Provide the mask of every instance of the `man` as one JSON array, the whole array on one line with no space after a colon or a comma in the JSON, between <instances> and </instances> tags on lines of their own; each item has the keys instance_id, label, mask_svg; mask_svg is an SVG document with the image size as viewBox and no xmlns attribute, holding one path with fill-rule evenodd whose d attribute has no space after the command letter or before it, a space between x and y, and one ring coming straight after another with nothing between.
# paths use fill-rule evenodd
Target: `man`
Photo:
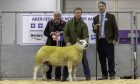
<instances>
[{"instance_id":1,"label":"man","mask_svg":"<svg viewBox=\"0 0 140 84\"><path fill-rule=\"evenodd\" d=\"M78 7L74 9L74 18L73 18L67 22L65 27L64 30L64 39L66 43L67 46L75 44L77 40L77 38L81 39L85 39L88 38L88 28L86 24L82 19L81 17L82 13L82 9ZM86 51L84 51L83 56L82 62L84 70L84 75L85 73L86 80L91 80L90 71L86 55ZM63 77L66 78L68 77Z\"/></svg>"},{"instance_id":2,"label":"man","mask_svg":"<svg viewBox=\"0 0 140 84\"><path fill-rule=\"evenodd\" d=\"M100 65L101 63L102 78L99 78L99 80L109 79L108 78L108 73L110 78L111 79L115 79L115 68L114 53L114 46L117 42L118 38L118 28L116 23L115 16L112 14L107 13L106 10L106 3L102 1L101 0L98 4L99 11L99 15L97 15L97 16L93 18L93 32L96 33L98 32L99 33L99 37L97 49L98 50ZM107 67L107 62L108 64L108 70Z\"/></svg>"},{"instance_id":3,"label":"man","mask_svg":"<svg viewBox=\"0 0 140 84\"><path fill-rule=\"evenodd\" d=\"M46 45L55 46L66 46L66 45L63 39L63 32L65 25L66 22L61 19L61 12L59 11L55 11L53 17L54 18L49 21L48 22L46 27L44 31L44 35L48 37L47 40ZM61 67L56 67L55 70L55 79L58 80L56 81L61 80ZM46 75L47 79L52 79L51 73L52 71L52 67L50 64L49 69L50 70L46 72ZM64 73L69 73L67 71L67 67L64 68ZM61 37L60 38L60 39L57 38Z\"/></svg>"}]
</instances>

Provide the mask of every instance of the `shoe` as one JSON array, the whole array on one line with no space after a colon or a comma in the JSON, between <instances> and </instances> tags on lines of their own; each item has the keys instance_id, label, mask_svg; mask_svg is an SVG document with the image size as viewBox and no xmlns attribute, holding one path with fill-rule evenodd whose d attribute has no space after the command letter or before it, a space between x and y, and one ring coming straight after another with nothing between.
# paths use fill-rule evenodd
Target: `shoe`
<instances>
[{"instance_id":1,"label":"shoe","mask_svg":"<svg viewBox=\"0 0 140 84\"><path fill-rule=\"evenodd\" d=\"M66 78L61 78L63 79L60 81L64 82L68 80Z\"/></svg>"},{"instance_id":2,"label":"shoe","mask_svg":"<svg viewBox=\"0 0 140 84\"><path fill-rule=\"evenodd\" d=\"M124 76L120 77L120 79L132 79L134 77L130 76Z\"/></svg>"},{"instance_id":3,"label":"shoe","mask_svg":"<svg viewBox=\"0 0 140 84\"><path fill-rule=\"evenodd\" d=\"M115 78L115 76L110 76L110 80L114 80Z\"/></svg>"},{"instance_id":4,"label":"shoe","mask_svg":"<svg viewBox=\"0 0 140 84\"><path fill-rule=\"evenodd\" d=\"M87 82L88 81L91 80L91 77L86 77Z\"/></svg>"},{"instance_id":5,"label":"shoe","mask_svg":"<svg viewBox=\"0 0 140 84\"><path fill-rule=\"evenodd\" d=\"M51 80L53 79L48 77L47 80Z\"/></svg>"},{"instance_id":6,"label":"shoe","mask_svg":"<svg viewBox=\"0 0 140 84\"><path fill-rule=\"evenodd\" d=\"M98 80L107 80L109 78L105 76L101 78L98 78Z\"/></svg>"},{"instance_id":7,"label":"shoe","mask_svg":"<svg viewBox=\"0 0 140 84\"><path fill-rule=\"evenodd\" d=\"M47 80L53 80L51 78L47 78Z\"/></svg>"},{"instance_id":8,"label":"shoe","mask_svg":"<svg viewBox=\"0 0 140 84\"><path fill-rule=\"evenodd\" d=\"M55 78L56 81L61 81L61 78Z\"/></svg>"},{"instance_id":9,"label":"shoe","mask_svg":"<svg viewBox=\"0 0 140 84\"><path fill-rule=\"evenodd\" d=\"M52 77L50 76L46 76L47 80L52 80Z\"/></svg>"}]
</instances>

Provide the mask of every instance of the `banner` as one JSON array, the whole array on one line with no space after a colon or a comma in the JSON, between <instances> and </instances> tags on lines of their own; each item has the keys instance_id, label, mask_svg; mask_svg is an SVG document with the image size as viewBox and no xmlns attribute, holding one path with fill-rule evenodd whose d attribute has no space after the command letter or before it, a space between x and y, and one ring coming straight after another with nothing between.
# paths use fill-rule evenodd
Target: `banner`
<instances>
[{"instance_id":1,"label":"banner","mask_svg":"<svg viewBox=\"0 0 140 84\"><path fill-rule=\"evenodd\" d=\"M47 37L43 35L44 30L47 24L47 22L53 18L53 13L24 13L26 14L22 14L22 41L21 45L44 45L46 43ZM92 30L92 26L93 18L94 17L98 14L92 13L83 13L82 15L82 19L86 22L88 26L89 36L89 42L90 44L94 44L95 42L95 37L96 37ZM63 13L62 15L62 19L67 22L69 20L74 17L73 13Z\"/></svg>"}]
</instances>

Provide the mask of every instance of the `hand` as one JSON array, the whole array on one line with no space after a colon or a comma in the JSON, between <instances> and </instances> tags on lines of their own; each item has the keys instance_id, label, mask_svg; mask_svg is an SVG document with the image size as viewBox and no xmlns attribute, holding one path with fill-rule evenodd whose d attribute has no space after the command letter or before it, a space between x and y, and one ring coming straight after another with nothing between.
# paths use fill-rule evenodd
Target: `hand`
<instances>
[{"instance_id":1,"label":"hand","mask_svg":"<svg viewBox=\"0 0 140 84\"><path fill-rule=\"evenodd\" d=\"M114 40L113 41L113 45L118 44L118 42Z\"/></svg>"},{"instance_id":2,"label":"hand","mask_svg":"<svg viewBox=\"0 0 140 84\"><path fill-rule=\"evenodd\" d=\"M52 36L53 40L56 41L57 40L57 36L53 35Z\"/></svg>"},{"instance_id":3,"label":"hand","mask_svg":"<svg viewBox=\"0 0 140 84\"><path fill-rule=\"evenodd\" d=\"M60 34L63 34L63 31L60 31Z\"/></svg>"},{"instance_id":4,"label":"hand","mask_svg":"<svg viewBox=\"0 0 140 84\"><path fill-rule=\"evenodd\" d=\"M56 32L55 35L55 36L59 36L60 34L60 32Z\"/></svg>"},{"instance_id":5,"label":"hand","mask_svg":"<svg viewBox=\"0 0 140 84\"><path fill-rule=\"evenodd\" d=\"M51 36L55 34L55 32L51 32L50 35Z\"/></svg>"},{"instance_id":6,"label":"hand","mask_svg":"<svg viewBox=\"0 0 140 84\"><path fill-rule=\"evenodd\" d=\"M100 28L100 24L95 24L94 27L95 30L98 30Z\"/></svg>"},{"instance_id":7,"label":"hand","mask_svg":"<svg viewBox=\"0 0 140 84\"><path fill-rule=\"evenodd\" d=\"M68 41L66 44L66 46L70 46L71 45Z\"/></svg>"}]
</instances>

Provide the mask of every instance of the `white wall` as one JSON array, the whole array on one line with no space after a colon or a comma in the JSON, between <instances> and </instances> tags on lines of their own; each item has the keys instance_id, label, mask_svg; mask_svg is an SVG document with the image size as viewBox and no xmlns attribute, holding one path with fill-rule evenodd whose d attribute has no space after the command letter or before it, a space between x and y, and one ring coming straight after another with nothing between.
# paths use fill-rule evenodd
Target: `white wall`
<instances>
[{"instance_id":1,"label":"white wall","mask_svg":"<svg viewBox=\"0 0 140 84\"><path fill-rule=\"evenodd\" d=\"M106 2L107 6L107 10L112 11L136 11L134 12L140 11L140 5L139 7L140 0L102 0ZM99 1L102 1L100 0L65 0L67 1L63 0L65 1L64 5L65 3L64 10L67 11L73 11L74 8L78 6L83 8L85 12L86 11L90 11L88 12L97 11L98 11L98 6L97 6Z\"/></svg>"},{"instance_id":2,"label":"white wall","mask_svg":"<svg viewBox=\"0 0 140 84\"><path fill-rule=\"evenodd\" d=\"M64 10L67 11L74 11L72 10L76 7L80 7L84 9L83 10L86 12L89 12L98 11L98 2L100 1L94 0L67 0L67 2L66 0L64 4L65 4ZM116 4L114 0L112 1L106 1L107 5L108 3L107 7L109 10L113 10L117 7L115 7Z\"/></svg>"},{"instance_id":3,"label":"white wall","mask_svg":"<svg viewBox=\"0 0 140 84\"><path fill-rule=\"evenodd\" d=\"M140 1L140 0L118 0L117 2L118 6L117 4L118 8L118 10L121 11L123 10L124 11L128 10L129 11L139 12L140 10L140 5L139 7L140 3L139 5Z\"/></svg>"},{"instance_id":4,"label":"white wall","mask_svg":"<svg viewBox=\"0 0 140 84\"><path fill-rule=\"evenodd\" d=\"M58 0L0 0L0 10L5 11L51 11L57 9L57 5L56 1Z\"/></svg>"}]
</instances>

